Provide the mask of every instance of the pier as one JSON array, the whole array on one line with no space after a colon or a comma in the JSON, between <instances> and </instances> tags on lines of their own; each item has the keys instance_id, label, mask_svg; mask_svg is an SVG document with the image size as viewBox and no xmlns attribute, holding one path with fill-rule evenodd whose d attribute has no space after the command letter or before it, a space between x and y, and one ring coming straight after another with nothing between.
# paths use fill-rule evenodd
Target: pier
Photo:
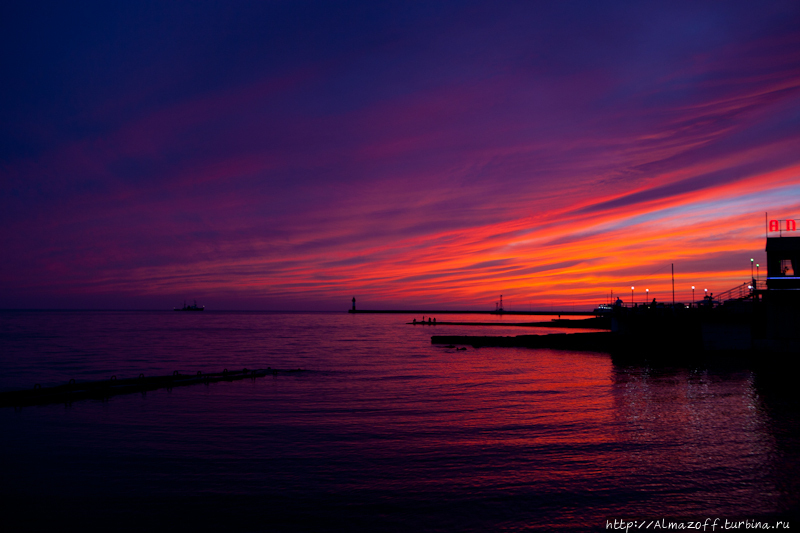
<instances>
[{"instance_id":1,"label":"pier","mask_svg":"<svg viewBox=\"0 0 800 533\"><path fill-rule=\"evenodd\" d=\"M592 311L517 311L473 311L437 310L365 310L349 309L347 313L360 314L390 313L399 314L422 314L426 315L449 314L473 314L496 315L528 315L539 316L546 315L550 316L554 315L573 316L593 316L596 314Z\"/></svg>"},{"instance_id":2,"label":"pier","mask_svg":"<svg viewBox=\"0 0 800 533\"><path fill-rule=\"evenodd\" d=\"M607 330L611 329L611 318L602 316L579 320L559 319L555 319L545 322L453 322L447 321L427 322L409 322L408 325L413 325L434 326L439 325L446 326L450 325L463 326L491 326L514 327L538 327L555 328L578 329L582 328Z\"/></svg>"},{"instance_id":3,"label":"pier","mask_svg":"<svg viewBox=\"0 0 800 533\"><path fill-rule=\"evenodd\" d=\"M509 347L546 348L589 351L600 351L607 352L618 348L618 336L610 332L590 332L588 333L574 333L570 334L562 333L539 335L495 336L432 336L430 344L459 345L466 345L474 347Z\"/></svg>"}]
</instances>

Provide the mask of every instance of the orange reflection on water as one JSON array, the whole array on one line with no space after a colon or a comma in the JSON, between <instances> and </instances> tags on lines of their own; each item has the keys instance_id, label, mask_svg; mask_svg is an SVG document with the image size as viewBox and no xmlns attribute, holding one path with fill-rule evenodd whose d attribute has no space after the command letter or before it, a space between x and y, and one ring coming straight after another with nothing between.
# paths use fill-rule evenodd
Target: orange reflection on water
<instances>
[{"instance_id":1,"label":"orange reflection on water","mask_svg":"<svg viewBox=\"0 0 800 533\"><path fill-rule=\"evenodd\" d=\"M463 352L451 351L443 355L443 374L437 379L444 393L453 403L453 409L443 408L436 420L425 422L441 429L445 449L449 438L454 449L466 448L483 457L486 465L505 464L503 469L477 467L478 473L472 472L469 483L479 486L513 491L522 485L535 484L556 487L580 480L579 484L587 483L587 476L604 479L614 470L616 462L612 450L616 437L610 427L614 420L613 367L608 355L544 350L482 348ZM459 484L458 468L449 482Z\"/></svg>"}]
</instances>

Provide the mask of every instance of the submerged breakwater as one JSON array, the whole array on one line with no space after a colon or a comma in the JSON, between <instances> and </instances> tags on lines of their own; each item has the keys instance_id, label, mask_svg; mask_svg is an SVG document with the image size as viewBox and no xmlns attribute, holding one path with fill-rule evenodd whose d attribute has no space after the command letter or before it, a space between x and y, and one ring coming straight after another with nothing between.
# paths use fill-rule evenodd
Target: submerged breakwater
<instances>
[{"instance_id":1,"label":"submerged breakwater","mask_svg":"<svg viewBox=\"0 0 800 533\"><path fill-rule=\"evenodd\" d=\"M85 382L76 382L73 378L66 384L43 388L37 382L32 389L24 390L0 392L0 407L18 407L56 403L70 403L74 401L89 399L99 399L104 400L116 395L150 391L190 385L215 383L221 381L232 381L270 376L276 377L279 373L298 372L303 370L279 370L269 367L265 369L251 370L246 369L229 371L225 369L221 372L205 374L198 370L195 374L181 374L178 370L167 376L145 376L141 372L137 378L118 379L115 374L110 379Z\"/></svg>"}]
</instances>

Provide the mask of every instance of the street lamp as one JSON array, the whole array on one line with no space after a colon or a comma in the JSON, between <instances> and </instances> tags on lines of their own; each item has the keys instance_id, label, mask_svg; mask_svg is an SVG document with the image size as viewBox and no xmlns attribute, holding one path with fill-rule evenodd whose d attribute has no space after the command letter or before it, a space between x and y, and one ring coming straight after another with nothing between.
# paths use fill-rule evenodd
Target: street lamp
<instances>
[{"instance_id":1,"label":"street lamp","mask_svg":"<svg viewBox=\"0 0 800 533\"><path fill-rule=\"evenodd\" d=\"M704 302L706 302L708 297L708 289L706 289L708 288L704 289L705 293L704 300Z\"/></svg>"},{"instance_id":2,"label":"street lamp","mask_svg":"<svg viewBox=\"0 0 800 533\"><path fill-rule=\"evenodd\" d=\"M645 303L646 305L649 301L649 289L646 289L646 296Z\"/></svg>"},{"instance_id":3,"label":"street lamp","mask_svg":"<svg viewBox=\"0 0 800 533\"><path fill-rule=\"evenodd\" d=\"M759 277L759 264L756 264L756 278L758 281Z\"/></svg>"},{"instance_id":4,"label":"street lamp","mask_svg":"<svg viewBox=\"0 0 800 533\"><path fill-rule=\"evenodd\" d=\"M632 297L632 308L634 304L634 286L631 287Z\"/></svg>"},{"instance_id":5,"label":"street lamp","mask_svg":"<svg viewBox=\"0 0 800 533\"><path fill-rule=\"evenodd\" d=\"M755 259L751 258L751 278L753 278L753 270L754 260Z\"/></svg>"},{"instance_id":6,"label":"street lamp","mask_svg":"<svg viewBox=\"0 0 800 533\"><path fill-rule=\"evenodd\" d=\"M692 286L692 292L693 296L692 301L692 307L695 307L695 286Z\"/></svg>"}]
</instances>

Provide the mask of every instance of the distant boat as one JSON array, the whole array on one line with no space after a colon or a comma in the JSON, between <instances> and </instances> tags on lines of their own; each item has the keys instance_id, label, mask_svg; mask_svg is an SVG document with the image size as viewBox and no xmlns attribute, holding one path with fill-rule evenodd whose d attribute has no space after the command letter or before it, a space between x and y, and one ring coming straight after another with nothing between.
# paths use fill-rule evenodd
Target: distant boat
<instances>
[{"instance_id":1,"label":"distant boat","mask_svg":"<svg viewBox=\"0 0 800 533\"><path fill-rule=\"evenodd\" d=\"M613 306L609 304L600 304L598 307L593 310L594 313L598 315L603 314L608 314L613 312Z\"/></svg>"},{"instance_id":2,"label":"distant boat","mask_svg":"<svg viewBox=\"0 0 800 533\"><path fill-rule=\"evenodd\" d=\"M196 300L195 300L193 305L187 305L185 301L184 302L184 306L181 308L174 308L175 311L204 311L204 306L197 306Z\"/></svg>"}]
</instances>

